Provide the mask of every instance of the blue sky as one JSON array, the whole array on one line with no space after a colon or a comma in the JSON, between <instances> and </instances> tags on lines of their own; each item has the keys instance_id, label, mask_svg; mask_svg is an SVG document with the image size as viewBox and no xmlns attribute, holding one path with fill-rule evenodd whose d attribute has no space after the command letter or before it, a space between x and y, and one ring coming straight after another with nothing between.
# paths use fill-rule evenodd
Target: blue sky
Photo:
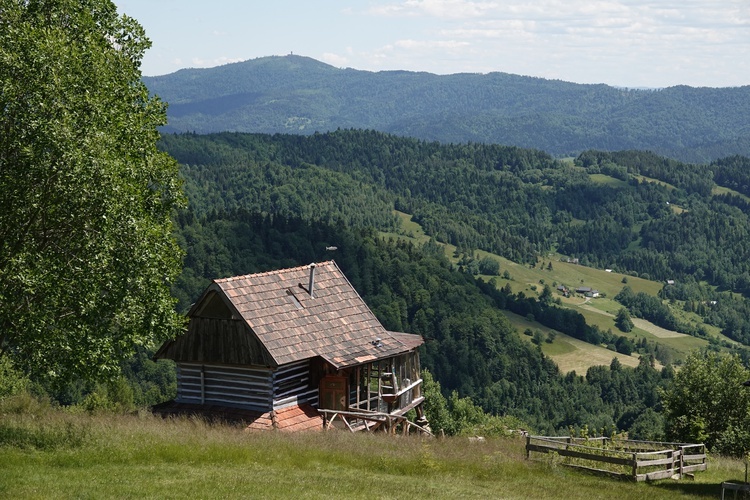
<instances>
[{"instance_id":1,"label":"blue sky","mask_svg":"<svg viewBox=\"0 0 750 500\"><path fill-rule=\"evenodd\" d=\"M340 67L374 71L400 69L441 74L503 72L583 83L601 83L629 87L665 87L679 84L715 87L750 85L750 0L439 0L334 1L330 0L268 0L261 2L225 0L114 0L120 12L136 18L143 26L154 45L144 58L142 69L145 75L162 75L187 67L209 67L271 55L300 54Z\"/></svg>"}]
</instances>

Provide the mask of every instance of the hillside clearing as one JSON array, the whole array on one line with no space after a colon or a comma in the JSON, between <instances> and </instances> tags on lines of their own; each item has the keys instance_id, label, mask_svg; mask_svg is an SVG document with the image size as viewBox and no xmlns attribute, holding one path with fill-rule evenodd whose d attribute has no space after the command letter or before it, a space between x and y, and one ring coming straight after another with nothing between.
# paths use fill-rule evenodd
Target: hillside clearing
<instances>
[{"instance_id":1,"label":"hillside clearing","mask_svg":"<svg viewBox=\"0 0 750 500\"><path fill-rule=\"evenodd\" d=\"M574 371L578 374L585 374L589 367L601 365L609 366L613 358L617 358L624 366L637 367L641 360L636 356L629 356L573 338L565 334L546 327L534 321L533 322L509 311L502 311L522 338L531 342L531 337L522 334L525 329L540 330L546 337L550 331L555 331L555 338L552 343L542 342L542 352L553 360L558 366L562 374Z\"/></svg>"},{"instance_id":2,"label":"hillside clearing","mask_svg":"<svg viewBox=\"0 0 750 500\"><path fill-rule=\"evenodd\" d=\"M622 306L613 299L627 284L635 293L643 292L656 297L664 284L616 272L593 268L567 261L567 257L553 253L541 258L533 266L515 263L497 255L477 249L475 256L480 259L486 257L494 258L500 265L500 276L480 276L486 281L495 279L498 289L509 285L514 294L522 292L528 296L538 296L546 285L552 287L555 298L559 298L563 307L575 309L583 315L589 325L595 325L604 331L611 330L634 340L642 338L661 344L673 351L676 360L680 360L693 350L707 346L708 342L703 339L663 329L645 320L633 318L635 327L630 333L619 332L614 325L615 312ZM545 344L543 351L555 360L563 371L568 369L583 373L591 366L610 363L614 353L598 346L591 346L579 340L572 344L559 333L560 343ZM413 221L410 214L394 211L401 221L400 233L381 233L384 237L422 243L430 239L419 224ZM554 289L560 284L572 290L582 285L599 290L601 296L593 300L574 294L566 298ZM447 256L452 262L457 263L459 258L454 257L455 246L441 243ZM548 329L537 324L536 328L547 334ZM727 339L723 335L713 332L720 339ZM629 367L629 359L621 362ZM502 276L507 272L508 279ZM590 355L596 351L599 355ZM655 180L643 178L650 182Z\"/></svg>"},{"instance_id":3,"label":"hillside clearing","mask_svg":"<svg viewBox=\"0 0 750 500\"><path fill-rule=\"evenodd\" d=\"M665 329L645 320L638 318L632 318L633 323L636 327L648 332L660 339L673 338L685 338L690 336L685 334Z\"/></svg>"}]
</instances>

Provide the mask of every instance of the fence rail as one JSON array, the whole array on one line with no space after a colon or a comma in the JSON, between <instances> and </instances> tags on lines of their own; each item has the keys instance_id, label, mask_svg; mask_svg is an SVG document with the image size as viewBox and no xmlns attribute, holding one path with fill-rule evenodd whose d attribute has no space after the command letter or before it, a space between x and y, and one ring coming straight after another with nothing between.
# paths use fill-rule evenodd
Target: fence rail
<instances>
[{"instance_id":1,"label":"fence rail","mask_svg":"<svg viewBox=\"0 0 750 500\"><path fill-rule=\"evenodd\" d=\"M531 458L531 453L555 454L565 458L563 464L629 480L640 481L663 479L675 476L682 478L684 474L706 470L706 454L704 444L657 442L615 439L603 437L596 438L549 437L537 436L527 436L526 451L527 459Z\"/></svg>"}]
</instances>

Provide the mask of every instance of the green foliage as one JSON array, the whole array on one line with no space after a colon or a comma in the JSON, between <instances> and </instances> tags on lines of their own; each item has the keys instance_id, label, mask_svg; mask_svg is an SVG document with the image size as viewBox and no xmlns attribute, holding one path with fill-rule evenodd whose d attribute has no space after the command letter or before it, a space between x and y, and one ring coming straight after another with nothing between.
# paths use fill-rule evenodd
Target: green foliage
<instances>
[{"instance_id":1,"label":"green foliage","mask_svg":"<svg viewBox=\"0 0 750 500\"><path fill-rule=\"evenodd\" d=\"M432 239L455 245L460 268L471 274L496 272L489 256L477 260L472 249L489 250L520 263L536 264L541 253L552 250L580 257L581 263L679 283L665 288L661 295L690 296L702 321L717 326L729 337L750 345L750 302L731 296L710 306L703 281L750 296L750 257L746 243L750 237L750 205L736 196L712 196L711 171L722 171L722 181L736 177L740 183L743 160L738 157L700 168L636 150L617 153L584 152L576 161L577 168L539 152L484 144L443 145L360 130L339 130L309 137L235 134L165 136L161 146L180 160L192 211L186 218L237 210L257 211L352 227L372 227L389 232L399 232L392 208L410 213ZM634 294L630 312L666 328L704 337L707 330L691 322L680 322L657 298ZM205 265L215 267L225 256L213 256L213 247L193 248L191 232L184 233L185 243ZM626 173L629 178L616 184L596 182L589 173L603 169ZM508 269L502 270L503 279L513 279ZM195 276L183 275L183 279L201 281ZM241 230L227 225L224 231ZM582 339L582 329L575 336Z\"/></svg>"},{"instance_id":2,"label":"green foliage","mask_svg":"<svg viewBox=\"0 0 750 500\"><path fill-rule=\"evenodd\" d=\"M387 329L422 334L426 341L421 354L422 364L440 384L443 400L431 396L431 424L448 432L459 432L462 427L454 423L453 409L460 410L464 420L476 428L503 428L498 422L477 420L473 407L478 407L486 414L517 418L540 432L551 433L558 429L588 424L593 428L612 428L629 407L654 407L659 399L652 396L662 380L650 364L635 370L622 369L629 378L627 384L644 388L625 392L616 397L619 385L609 384L605 387L589 384L581 377L562 376L555 365L536 348L518 336L499 309L505 307L521 315L531 314L548 326L586 338L601 340L607 333L587 325L581 314L497 288L457 269L448 262L442 250L429 242L421 247L399 240L384 240L371 230L355 230L281 217L237 211L199 218L182 216L181 234L190 236L185 270L175 289L185 306L194 301L209 277L237 275L333 258ZM330 246L338 247L333 254L324 249ZM425 390L436 391L428 382ZM616 408L608 401L618 401Z\"/></svg>"},{"instance_id":3,"label":"green foliage","mask_svg":"<svg viewBox=\"0 0 750 500\"><path fill-rule=\"evenodd\" d=\"M30 381L20 372L14 367L11 359L7 356L0 354L0 400L30 390Z\"/></svg>"},{"instance_id":4,"label":"green foliage","mask_svg":"<svg viewBox=\"0 0 750 500\"><path fill-rule=\"evenodd\" d=\"M511 416L495 416L486 413L468 397L460 398L456 391L451 392L449 399L443 396L439 382L435 381L428 370L423 370L423 386L425 397L425 412L430 424L433 433L439 435L456 436L460 435L493 437L500 436L507 436L519 430L529 428L526 424L519 419Z\"/></svg>"},{"instance_id":5,"label":"green foliage","mask_svg":"<svg viewBox=\"0 0 750 500\"><path fill-rule=\"evenodd\" d=\"M729 154L750 154L750 144L744 129L750 106L750 91L745 87L719 89L676 87L659 90L625 90L604 85L584 85L500 73L451 75L438 75L400 71L375 73L336 68L309 58L291 55L286 57L267 57L210 69L187 69L169 75L145 78L150 90L171 102L169 131L196 131L201 133L230 131L306 134L352 127L374 129L399 135L451 143L499 143L544 150L559 156L590 149L620 150L637 148L681 157L686 161L705 161ZM627 176L623 165L608 160L600 166L600 171L619 178Z\"/></svg>"},{"instance_id":6,"label":"green foliage","mask_svg":"<svg viewBox=\"0 0 750 500\"><path fill-rule=\"evenodd\" d=\"M123 413L131 411L135 409L134 391L130 384L122 376L105 384L97 384L93 391L88 394L81 402L79 406L86 411L90 413L106 411L107 412Z\"/></svg>"},{"instance_id":7,"label":"green foliage","mask_svg":"<svg viewBox=\"0 0 750 500\"><path fill-rule=\"evenodd\" d=\"M141 27L131 18L117 16L116 7L109 0L23 2L4 0L0 4L0 114L3 131L0 135L0 283L0 351L11 358L16 366L36 378L47 378L61 385L72 379L111 377L117 373L120 361L130 356L135 346L148 346L177 332L182 321L174 312L168 284L178 275L180 253L172 235L172 214L181 201L176 162L156 149L157 127L165 122L165 106L140 81L139 61L150 44Z\"/></svg>"},{"instance_id":8,"label":"green foliage","mask_svg":"<svg viewBox=\"0 0 750 500\"><path fill-rule=\"evenodd\" d=\"M615 324L621 331L625 332L629 332L633 329L634 325L627 309L625 308L620 308L615 318Z\"/></svg>"},{"instance_id":9,"label":"green foliage","mask_svg":"<svg viewBox=\"0 0 750 500\"><path fill-rule=\"evenodd\" d=\"M648 408L635 419L628 432L628 437L635 440L656 441L665 441L665 424L663 416L652 408Z\"/></svg>"},{"instance_id":10,"label":"green foliage","mask_svg":"<svg viewBox=\"0 0 750 500\"><path fill-rule=\"evenodd\" d=\"M539 330L534 330L534 332L532 338L532 342L540 347L543 342L544 342L545 338L543 333Z\"/></svg>"},{"instance_id":11,"label":"green foliage","mask_svg":"<svg viewBox=\"0 0 750 500\"><path fill-rule=\"evenodd\" d=\"M705 442L709 449L717 453L741 456L750 449L750 433L747 429L750 425L750 394L742 384L750 378L750 371L743 366L737 357L724 355L712 352L691 354L662 394L668 439L684 442Z\"/></svg>"},{"instance_id":12,"label":"green foliage","mask_svg":"<svg viewBox=\"0 0 750 500\"><path fill-rule=\"evenodd\" d=\"M478 264L479 272L484 275L488 275L495 276L499 275L500 268L499 263L496 259L486 256L479 260Z\"/></svg>"}]
</instances>

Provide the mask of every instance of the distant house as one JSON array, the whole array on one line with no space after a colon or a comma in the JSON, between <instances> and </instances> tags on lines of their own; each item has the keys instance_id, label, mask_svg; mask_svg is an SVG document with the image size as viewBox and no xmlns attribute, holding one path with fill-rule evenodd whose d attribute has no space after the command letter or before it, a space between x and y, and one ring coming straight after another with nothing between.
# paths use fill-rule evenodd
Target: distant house
<instances>
[{"instance_id":1,"label":"distant house","mask_svg":"<svg viewBox=\"0 0 750 500\"><path fill-rule=\"evenodd\" d=\"M576 289L576 293L582 294L587 297L591 297L594 298L599 297L600 293L599 291L590 287L579 287Z\"/></svg>"},{"instance_id":2,"label":"distant house","mask_svg":"<svg viewBox=\"0 0 750 500\"><path fill-rule=\"evenodd\" d=\"M155 359L170 359L176 361L178 378L176 400L154 406L154 412L164 415L195 413L222 419L244 421L249 428L292 430L319 429L334 425L356 430L393 429L396 423L409 424L419 429L429 430L424 416L418 348L424 340L418 335L386 331L333 261L306 266L214 280L190 310L187 332L175 339L165 342L155 355ZM404 414L414 408L419 418L414 422L407 422Z\"/></svg>"},{"instance_id":3,"label":"distant house","mask_svg":"<svg viewBox=\"0 0 750 500\"><path fill-rule=\"evenodd\" d=\"M674 285L675 283L675 281L671 279L670 279L666 281L666 284L669 285Z\"/></svg>"}]
</instances>

